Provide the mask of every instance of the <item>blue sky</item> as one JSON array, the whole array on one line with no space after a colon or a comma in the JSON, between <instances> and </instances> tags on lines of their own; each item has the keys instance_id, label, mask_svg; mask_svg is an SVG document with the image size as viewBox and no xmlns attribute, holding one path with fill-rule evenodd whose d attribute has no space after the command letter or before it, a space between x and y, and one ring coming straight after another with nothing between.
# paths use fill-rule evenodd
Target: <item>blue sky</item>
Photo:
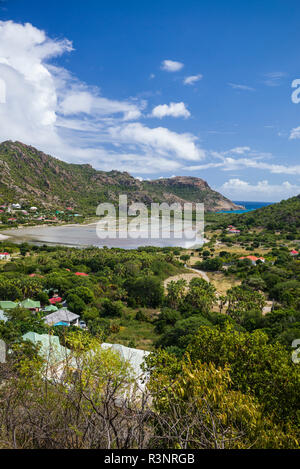
<instances>
[{"instance_id":1,"label":"blue sky","mask_svg":"<svg viewBox=\"0 0 300 469\"><path fill-rule=\"evenodd\" d=\"M213 187L234 200L276 201L300 193L300 104L292 102L292 82L300 76L300 64L298 50L300 45L299 2L291 0L212 1L190 0L114 1L88 0L84 2L67 0L44 2L33 0L9 0L1 3L0 21L0 140L10 139L23 141L69 162L88 163L102 170L119 169L145 179L189 175L203 178Z\"/></svg>"}]
</instances>

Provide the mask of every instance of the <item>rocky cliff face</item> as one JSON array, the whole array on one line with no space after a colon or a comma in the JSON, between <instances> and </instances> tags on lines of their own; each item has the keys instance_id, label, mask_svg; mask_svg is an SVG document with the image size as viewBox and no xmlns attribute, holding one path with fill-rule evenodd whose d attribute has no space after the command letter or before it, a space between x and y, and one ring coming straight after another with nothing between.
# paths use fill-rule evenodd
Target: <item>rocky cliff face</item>
<instances>
[{"instance_id":1,"label":"rocky cliff face","mask_svg":"<svg viewBox=\"0 0 300 469\"><path fill-rule=\"evenodd\" d=\"M7 141L0 144L0 199L1 203L18 201L26 202L51 208L62 208L69 205L77 209L94 215L97 204L106 201L117 202L120 194L127 194L129 202L143 202L147 204L154 202L183 202L204 203L206 211L233 210L240 208L231 201L209 187L206 181L193 177L178 177L148 181L141 181L124 172L115 171L105 172L96 170L87 164L81 165L69 164L59 160L20 142Z\"/></svg>"},{"instance_id":2,"label":"rocky cliff face","mask_svg":"<svg viewBox=\"0 0 300 469\"><path fill-rule=\"evenodd\" d=\"M162 191L164 197L171 201L174 197L174 202L180 201L181 202L187 201L197 203L205 203L205 211L234 210L241 208L219 193L211 189L207 182L201 178L182 176L177 177L162 179L151 181L150 185L160 191Z\"/></svg>"}]
</instances>

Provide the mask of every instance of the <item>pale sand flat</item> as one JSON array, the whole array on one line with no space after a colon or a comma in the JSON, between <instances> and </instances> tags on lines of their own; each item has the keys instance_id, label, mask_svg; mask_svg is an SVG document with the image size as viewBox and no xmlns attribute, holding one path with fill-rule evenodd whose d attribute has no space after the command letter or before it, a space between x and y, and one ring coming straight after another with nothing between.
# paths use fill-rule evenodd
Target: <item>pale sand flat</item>
<instances>
[{"instance_id":1,"label":"pale sand flat","mask_svg":"<svg viewBox=\"0 0 300 469\"><path fill-rule=\"evenodd\" d=\"M0 234L0 241L2 241L6 240L10 238L11 237L6 235Z\"/></svg>"}]
</instances>

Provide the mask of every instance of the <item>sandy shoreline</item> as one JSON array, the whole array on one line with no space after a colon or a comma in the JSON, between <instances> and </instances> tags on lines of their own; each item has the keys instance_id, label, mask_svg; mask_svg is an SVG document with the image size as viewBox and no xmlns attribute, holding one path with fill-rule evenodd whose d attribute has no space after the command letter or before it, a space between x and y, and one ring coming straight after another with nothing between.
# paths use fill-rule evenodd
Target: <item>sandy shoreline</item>
<instances>
[{"instance_id":1,"label":"sandy shoreline","mask_svg":"<svg viewBox=\"0 0 300 469\"><path fill-rule=\"evenodd\" d=\"M89 223L81 224L71 223L50 225L44 223L40 225L24 226L17 228L11 228L0 231L0 241L10 239L10 241L19 244L23 242L27 242L33 244L38 244L58 245L77 247L87 247L89 246L130 249L136 249L143 246L164 247L176 247L189 248L195 245L203 245L203 240L184 238L175 236L166 237L164 236L152 238L142 231L140 231L140 236L129 236L125 237L116 235L114 231L111 236L100 236L97 227L98 221L90 221ZM116 227L118 233L120 227Z\"/></svg>"},{"instance_id":2,"label":"sandy shoreline","mask_svg":"<svg viewBox=\"0 0 300 469\"><path fill-rule=\"evenodd\" d=\"M2 241L6 240L10 238L10 236L4 235L0 233L0 241Z\"/></svg>"}]
</instances>

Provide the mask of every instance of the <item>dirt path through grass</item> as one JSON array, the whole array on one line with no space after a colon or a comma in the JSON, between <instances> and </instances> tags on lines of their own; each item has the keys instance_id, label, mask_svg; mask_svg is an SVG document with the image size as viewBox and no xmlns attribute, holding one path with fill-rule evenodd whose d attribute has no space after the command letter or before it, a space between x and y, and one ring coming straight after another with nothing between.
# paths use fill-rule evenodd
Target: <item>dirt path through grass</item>
<instances>
[{"instance_id":1,"label":"dirt path through grass","mask_svg":"<svg viewBox=\"0 0 300 469\"><path fill-rule=\"evenodd\" d=\"M211 282L206 274L206 273L195 269L189 268L187 269L193 272L181 274L167 278L164 282L164 287L166 291L167 286L171 281L175 281L175 282L181 279L184 279L189 284L192 279L195 278L202 278L208 282Z\"/></svg>"}]
</instances>

